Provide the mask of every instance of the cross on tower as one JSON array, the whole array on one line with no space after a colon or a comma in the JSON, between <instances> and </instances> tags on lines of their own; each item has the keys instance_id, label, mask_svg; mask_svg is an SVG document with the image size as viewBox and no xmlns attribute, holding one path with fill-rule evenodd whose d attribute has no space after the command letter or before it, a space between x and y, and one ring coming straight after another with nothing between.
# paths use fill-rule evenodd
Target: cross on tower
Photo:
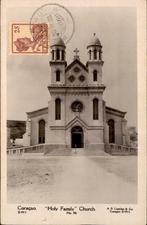
<instances>
[{"instance_id":1,"label":"cross on tower","mask_svg":"<svg viewBox=\"0 0 147 225\"><path fill-rule=\"evenodd\" d=\"M74 59L78 58L79 60L79 54L78 56L79 50L77 48L73 51L75 54Z\"/></svg>"},{"instance_id":2,"label":"cross on tower","mask_svg":"<svg viewBox=\"0 0 147 225\"><path fill-rule=\"evenodd\" d=\"M76 55L77 56L78 56L79 50L76 48L74 51Z\"/></svg>"}]
</instances>

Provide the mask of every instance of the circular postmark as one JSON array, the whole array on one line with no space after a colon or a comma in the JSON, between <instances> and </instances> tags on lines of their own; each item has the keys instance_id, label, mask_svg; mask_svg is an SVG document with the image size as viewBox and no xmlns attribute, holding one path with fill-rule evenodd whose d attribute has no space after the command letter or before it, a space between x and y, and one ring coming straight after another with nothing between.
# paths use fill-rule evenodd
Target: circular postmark
<instances>
[{"instance_id":1,"label":"circular postmark","mask_svg":"<svg viewBox=\"0 0 147 225\"><path fill-rule=\"evenodd\" d=\"M68 9L63 6L55 3L50 3L52 4L47 4L43 5L34 12L31 18L30 24L34 24L47 23L51 28L51 35L53 39L56 35L58 33L65 43L68 43L69 41L72 37L74 33L75 27L75 23L72 15ZM49 36L50 38L50 33Z\"/></svg>"}]
</instances>

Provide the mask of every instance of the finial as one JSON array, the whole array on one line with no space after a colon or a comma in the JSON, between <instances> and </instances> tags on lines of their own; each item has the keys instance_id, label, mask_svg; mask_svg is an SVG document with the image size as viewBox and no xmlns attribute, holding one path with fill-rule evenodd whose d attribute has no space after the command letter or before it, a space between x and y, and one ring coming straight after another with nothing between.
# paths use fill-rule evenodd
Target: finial
<instances>
[{"instance_id":1,"label":"finial","mask_svg":"<svg viewBox=\"0 0 147 225\"><path fill-rule=\"evenodd\" d=\"M57 33L57 36L59 36L59 33Z\"/></svg>"},{"instance_id":2,"label":"finial","mask_svg":"<svg viewBox=\"0 0 147 225\"><path fill-rule=\"evenodd\" d=\"M96 36L96 33L94 33L94 36Z\"/></svg>"},{"instance_id":3,"label":"finial","mask_svg":"<svg viewBox=\"0 0 147 225\"><path fill-rule=\"evenodd\" d=\"M75 54L74 59L79 59L79 54L78 56L79 50L77 48L73 51Z\"/></svg>"},{"instance_id":4,"label":"finial","mask_svg":"<svg viewBox=\"0 0 147 225\"><path fill-rule=\"evenodd\" d=\"M75 52L76 56L78 55L79 51L77 48L72 52Z\"/></svg>"}]
</instances>

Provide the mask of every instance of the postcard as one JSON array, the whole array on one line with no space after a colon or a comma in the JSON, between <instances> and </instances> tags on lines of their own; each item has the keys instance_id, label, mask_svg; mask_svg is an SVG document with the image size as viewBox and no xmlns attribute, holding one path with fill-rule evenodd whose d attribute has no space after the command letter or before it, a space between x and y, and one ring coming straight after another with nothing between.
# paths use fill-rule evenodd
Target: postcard
<instances>
[{"instance_id":1,"label":"postcard","mask_svg":"<svg viewBox=\"0 0 147 225\"><path fill-rule=\"evenodd\" d=\"M2 11L1 48L1 66L2 70L1 83L1 162L2 168L1 181L2 211L1 224L85 224L124 225L146 225L146 219L146 136L146 72L145 57L146 41L145 37L146 27L146 22L145 2L136 0L128 1L112 1L88 0L70 1L61 0L53 1L49 0L31 1L3 0L1 5Z\"/></svg>"}]
</instances>

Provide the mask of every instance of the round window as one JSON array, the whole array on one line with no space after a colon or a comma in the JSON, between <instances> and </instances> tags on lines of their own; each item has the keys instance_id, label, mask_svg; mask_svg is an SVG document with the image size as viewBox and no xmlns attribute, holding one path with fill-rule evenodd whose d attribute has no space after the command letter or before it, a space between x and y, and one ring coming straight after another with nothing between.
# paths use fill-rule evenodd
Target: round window
<instances>
[{"instance_id":1,"label":"round window","mask_svg":"<svg viewBox=\"0 0 147 225\"><path fill-rule=\"evenodd\" d=\"M72 103L71 108L73 112L82 112L83 108L83 105L80 101L76 101Z\"/></svg>"},{"instance_id":2,"label":"round window","mask_svg":"<svg viewBox=\"0 0 147 225\"><path fill-rule=\"evenodd\" d=\"M75 67L74 70L74 72L78 73L80 71L79 67Z\"/></svg>"},{"instance_id":3,"label":"round window","mask_svg":"<svg viewBox=\"0 0 147 225\"><path fill-rule=\"evenodd\" d=\"M72 74L68 79L70 82L74 82L75 78Z\"/></svg>"},{"instance_id":4,"label":"round window","mask_svg":"<svg viewBox=\"0 0 147 225\"><path fill-rule=\"evenodd\" d=\"M82 74L80 77L79 75L79 79L82 83L85 79L85 78Z\"/></svg>"}]
</instances>

